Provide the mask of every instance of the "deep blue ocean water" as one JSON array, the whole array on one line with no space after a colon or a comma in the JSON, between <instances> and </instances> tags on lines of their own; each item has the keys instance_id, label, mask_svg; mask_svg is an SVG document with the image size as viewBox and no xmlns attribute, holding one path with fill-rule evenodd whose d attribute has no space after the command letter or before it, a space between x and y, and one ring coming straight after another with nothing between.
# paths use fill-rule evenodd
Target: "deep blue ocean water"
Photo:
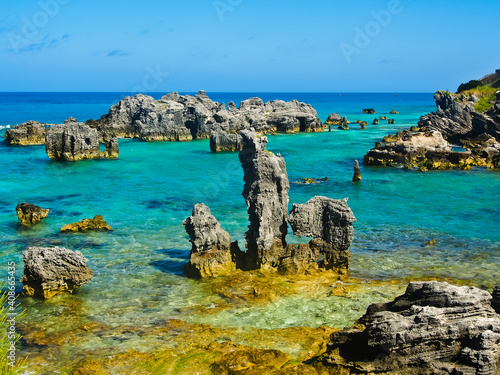
<instances>
[{"instance_id":1,"label":"deep blue ocean water","mask_svg":"<svg viewBox=\"0 0 500 375\"><path fill-rule=\"evenodd\" d=\"M248 221L243 193L243 173L236 153L210 154L208 140L179 143L150 143L125 139L120 141L120 156L118 160L64 163L48 160L43 146L11 147L0 140L0 273L7 275L7 262L16 261L18 278L22 275L22 250L35 245L63 246L83 252L95 273L92 282L82 287L75 296L83 302L85 319L112 325L149 325L160 319L179 318L219 325L271 328L292 326L349 325L365 311L368 304L391 296L375 290L350 299L325 296L307 300L299 296L280 299L272 305L203 316L182 316L181 308L214 302L215 296L206 296L200 283L184 278L181 269L188 259L190 246L181 221L190 215L194 204L204 202L234 239L243 244ZM227 103L258 95L265 100L294 99L313 104L323 122L332 111L347 116L351 122L357 119L372 122L375 115L363 115L361 109L375 107L377 115L396 119L396 126L381 122L362 131L357 124L351 124L351 130L319 133L269 136L268 150L284 155L291 184L290 203L303 203L315 195L349 199L348 203L356 216L351 275L366 280L439 277L465 281L471 285L490 288L499 283L500 257L500 172L487 170L418 172L401 169L368 168L361 165L363 181L358 184L351 183L354 160L362 161L364 154L385 135L416 124L420 116L436 109L432 94L395 94L235 93L207 93L214 100ZM82 121L99 117L124 95L117 93L0 93L0 128L30 120L59 124L70 115ZM60 234L61 225L101 214L114 230L110 233ZM52 210L49 217L33 228L23 228L18 223L14 207L21 202L30 202ZM59 313L57 304L20 298L29 321L48 321ZM295 183L304 178L330 178L327 182L306 185ZM436 238L436 246L424 247L424 242ZM399 111L400 115L388 115L391 110ZM112 345L104 340L96 345ZM289 241L299 241L290 235Z\"/></svg>"}]
</instances>

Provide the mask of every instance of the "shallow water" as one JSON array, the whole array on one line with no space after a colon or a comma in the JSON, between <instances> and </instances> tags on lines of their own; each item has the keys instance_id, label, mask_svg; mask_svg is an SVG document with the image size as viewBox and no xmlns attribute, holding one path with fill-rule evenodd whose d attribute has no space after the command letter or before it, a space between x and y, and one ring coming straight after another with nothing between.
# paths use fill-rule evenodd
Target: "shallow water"
<instances>
[{"instance_id":1,"label":"shallow water","mask_svg":"<svg viewBox=\"0 0 500 375\"><path fill-rule=\"evenodd\" d=\"M16 261L18 278L22 276L22 251L31 246L62 246L81 251L89 260L88 266L95 271L92 282L80 288L75 295L44 302L22 297L20 301L27 314L26 321L34 326L45 325L63 331L60 316L65 314L110 326L153 326L162 320L174 318L217 326L273 328L326 325L340 327L352 324L372 303L391 299L400 292L402 283L383 290L371 288L343 297L329 297L326 290L280 298L268 304L223 310L210 314L185 312L197 306L212 306L220 301L221 296L208 294L204 284L184 278L181 271L189 256L190 244L182 224L196 203L204 202L234 239L243 245L248 222L243 195L243 175L237 153L210 154L208 140L179 143L147 143L134 140L120 140L119 160L66 163L49 161L42 146L10 147L0 141L0 265ZM302 203L316 195L347 199L356 217L350 276L364 280L407 280L434 277L460 281L485 288L498 284L500 264L500 173L488 170L420 172L401 169L362 168L363 182L356 184L351 183L354 160L362 161L363 155L384 135L416 124L419 116L435 109L431 94L379 94L259 94L265 99L296 99L312 103L324 121L330 111L371 123L375 115L361 115L362 108L376 107L378 114L396 118L396 125L368 126L366 130L358 130L359 125L351 124L352 130L307 134L269 136L268 149L285 157L291 186L289 203ZM96 95L68 94L55 98L37 94L14 98L0 94L0 125L14 124L31 119L57 123L73 113L82 120L103 114L118 94ZM61 225L101 214L114 230L110 233L60 234ZM33 228L23 228L16 222L15 205L23 202L33 203L52 210L49 217ZM67 348L67 356L85 347L115 347L116 340L89 336L81 341L80 348ZM243 100L254 94L209 94L215 101ZM118 345L149 348L151 343L125 339ZM78 309L66 310L57 302L62 299L79 301ZM318 184L299 184L305 178L330 178ZM437 245L425 247L424 242L436 238ZM389 110L399 110L401 115L389 115ZM289 235L288 241L304 241Z\"/></svg>"}]
</instances>

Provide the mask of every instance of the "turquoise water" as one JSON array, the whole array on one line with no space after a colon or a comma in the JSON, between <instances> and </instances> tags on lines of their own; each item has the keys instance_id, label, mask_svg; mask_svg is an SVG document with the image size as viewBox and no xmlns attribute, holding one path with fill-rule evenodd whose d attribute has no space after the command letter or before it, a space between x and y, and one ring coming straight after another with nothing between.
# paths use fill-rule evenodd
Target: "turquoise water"
<instances>
[{"instance_id":1,"label":"turquoise water","mask_svg":"<svg viewBox=\"0 0 500 375\"><path fill-rule=\"evenodd\" d=\"M280 299L269 305L204 315L186 315L185 310L195 306L210 306L220 300L219 296L205 295L202 283L183 278L182 269L188 258L191 247L181 222L190 215L194 203L204 202L234 239L243 244L248 223L245 202L242 196L243 176L237 153L210 154L208 140L179 143L147 143L134 140L120 140L120 156L118 160L65 163L49 161L42 146L10 147L0 140L0 266L6 276L7 261L16 261L18 278L22 275L22 251L31 246L63 246L83 252L95 273L92 281L71 297L56 297L51 303L25 298L20 300L29 321L61 328L55 322L61 311L58 301L74 298L82 303L81 319L112 325L154 326L159 320L177 318L221 326L273 328L296 326L348 326L365 311L369 303L394 297L394 290L371 290L349 299L319 294L314 298L295 296ZM313 104L323 121L331 111L371 123L375 115L361 115L361 109L374 107L378 114L396 118L396 125L369 126L363 131L354 123L349 131L269 136L268 149L285 157L291 186L289 203L303 203L315 195L347 199L356 217L351 276L368 280L382 280L403 278L446 277L489 289L499 283L500 255L500 173L488 170L419 172L400 169L362 168L363 182L356 184L351 183L354 160L359 159L384 135L416 124L419 116L435 109L431 94L321 94L259 94L266 100L295 98ZM31 119L57 123L72 114L73 102L79 119L96 118L106 111L118 94L60 94L56 99L46 94L17 95L0 94L0 125L11 125ZM61 225L101 214L114 230L110 233L60 234ZM30 202L52 210L49 217L32 228L22 228L17 221L15 205L23 202ZM217 101L241 100L255 94L208 94ZM82 348L115 345L108 339L82 341ZM330 178L327 182L306 185L296 183L303 178ZM423 247L424 242L436 238L437 246ZM401 115L389 115L389 110L399 110ZM134 342L134 347L151 344ZM289 241L299 241L290 234Z\"/></svg>"}]
</instances>

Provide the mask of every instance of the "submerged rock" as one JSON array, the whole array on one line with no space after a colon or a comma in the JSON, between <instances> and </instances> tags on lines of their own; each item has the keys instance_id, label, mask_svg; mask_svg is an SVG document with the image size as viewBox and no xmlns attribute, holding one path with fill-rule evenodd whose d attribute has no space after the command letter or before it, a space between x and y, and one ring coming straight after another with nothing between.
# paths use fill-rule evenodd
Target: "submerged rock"
<instances>
[{"instance_id":1,"label":"submerged rock","mask_svg":"<svg viewBox=\"0 0 500 375\"><path fill-rule=\"evenodd\" d=\"M60 247L48 248L36 247L32 247L23 252L24 268L24 274L20 280L23 284L23 291L25 295L41 297L47 299L57 294L64 293L71 293L80 286L91 281L93 271L86 267L87 259L78 251L72 251L68 249Z\"/></svg>"},{"instance_id":2,"label":"submerged rock","mask_svg":"<svg viewBox=\"0 0 500 375\"><path fill-rule=\"evenodd\" d=\"M189 263L185 265L184 270L187 276L194 278L200 278L213 277L227 275L235 271L236 266L232 259L231 248L231 237L226 231L222 229L220 224L217 220L211 213L209 208L202 203L195 205L191 216L183 221L186 231L189 235L192 246Z\"/></svg>"},{"instance_id":3,"label":"submerged rock","mask_svg":"<svg viewBox=\"0 0 500 375\"><path fill-rule=\"evenodd\" d=\"M284 249L286 245L285 238L287 233L288 193L290 187L284 158L279 155L275 155L266 150L267 137L257 137L255 131L244 130L240 133L243 140L243 150L238 154L244 171L244 186L243 195L247 204L250 223L249 229L246 233L248 265L249 268L260 268L264 266L277 266L279 260L285 253Z\"/></svg>"},{"instance_id":4,"label":"submerged rock","mask_svg":"<svg viewBox=\"0 0 500 375\"><path fill-rule=\"evenodd\" d=\"M87 218L78 222L65 225L61 228L60 232L82 232L92 230L106 230L110 232L111 228L103 218L101 215L97 215L92 219Z\"/></svg>"},{"instance_id":5,"label":"submerged rock","mask_svg":"<svg viewBox=\"0 0 500 375\"><path fill-rule=\"evenodd\" d=\"M230 134L221 130L216 130L210 134L210 146L211 152L234 151L241 151L243 147L242 137L239 133Z\"/></svg>"},{"instance_id":6,"label":"submerged rock","mask_svg":"<svg viewBox=\"0 0 500 375\"><path fill-rule=\"evenodd\" d=\"M33 204L25 203L16 205L16 213L18 218L22 225L34 224L38 222L47 217L49 213L49 209L44 209L40 207Z\"/></svg>"},{"instance_id":7,"label":"submerged rock","mask_svg":"<svg viewBox=\"0 0 500 375\"><path fill-rule=\"evenodd\" d=\"M355 162L354 169L353 182L358 182L362 180L362 178L359 163L356 159Z\"/></svg>"},{"instance_id":8,"label":"submerged rock","mask_svg":"<svg viewBox=\"0 0 500 375\"><path fill-rule=\"evenodd\" d=\"M106 150L101 152L99 146L99 135L97 129L88 126L80 122L76 122L76 119L70 118L62 125L57 125L52 127L47 131L45 143L47 156L51 159L65 161L74 161L88 159L113 158L118 157L118 142L116 137L112 138L106 140Z\"/></svg>"},{"instance_id":9,"label":"submerged rock","mask_svg":"<svg viewBox=\"0 0 500 375\"><path fill-rule=\"evenodd\" d=\"M46 131L47 131L45 126L37 121L28 121L24 123L13 127L5 132L4 137L5 141L12 145L41 145L45 143Z\"/></svg>"},{"instance_id":10,"label":"submerged rock","mask_svg":"<svg viewBox=\"0 0 500 375\"><path fill-rule=\"evenodd\" d=\"M320 261L320 267L328 269L333 269L343 272L347 270L349 265L349 261L351 256L349 250L354 234L353 223L356 219L353 214L347 203L347 199L341 200L337 200L321 196L317 196L302 204L294 204L289 216L289 222L295 235L301 237L305 236L314 238L309 245L315 255L316 259L324 258Z\"/></svg>"},{"instance_id":11,"label":"submerged rock","mask_svg":"<svg viewBox=\"0 0 500 375\"><path fill-rule=\"evenodd\" d=\"M409 284L405 294L397 298L393 302L371 305L355 326L332 334L327 353L321 358L324 365L339 373L442 374L474 374L495 375L500 358L500 317L490 305L491 296L488 292L472 287L455 287L448 283L430 282L413 282Z\"/></svg>"}]
</instances>

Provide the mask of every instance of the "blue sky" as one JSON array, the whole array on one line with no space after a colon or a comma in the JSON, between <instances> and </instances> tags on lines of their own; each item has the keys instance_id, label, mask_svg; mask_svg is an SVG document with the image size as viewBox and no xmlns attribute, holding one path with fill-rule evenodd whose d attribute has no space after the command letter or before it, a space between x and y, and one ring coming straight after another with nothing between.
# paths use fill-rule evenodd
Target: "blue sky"
<instances>
[{"instance_id":1,"label":"blue sky","mask_svg":"<svg viewBox=\"0 0 500 375\"><path fill-rule=\"evenodd\" d=\"M196 91L203 88L208 91L341 92L433 92L439 89L455 90L461 82L480 77L500 67L500 49L498 45L500 6L499 0L480 0L473 2L414 0L345 0L341 2L333 0L286 1L278 0L185 0L181 1L51 0L29 1L5 1L0 8L0 91L92 91L143 92Z\"/></svg>"}]
</instances>

